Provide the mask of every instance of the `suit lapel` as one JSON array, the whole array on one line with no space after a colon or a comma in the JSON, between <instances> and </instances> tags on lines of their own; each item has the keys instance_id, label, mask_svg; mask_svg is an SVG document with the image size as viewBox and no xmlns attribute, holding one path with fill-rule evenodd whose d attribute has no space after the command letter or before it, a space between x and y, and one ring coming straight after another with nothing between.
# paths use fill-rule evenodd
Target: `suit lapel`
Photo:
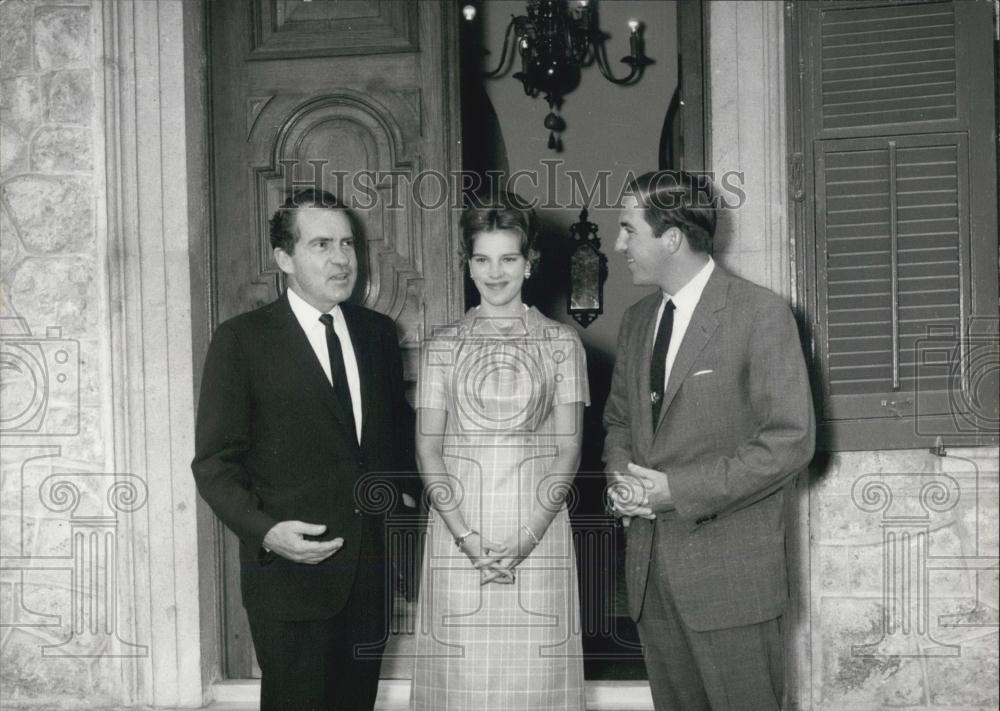
<instances>
[{"instance_id":1,"label":"suit lapel","mask_svg":"<svg viewBox=\"0 0 1000 711\"><path fill-rule=\"evenodd\" d=\"M281 333L280 337L288 350L289 362L302 364L303 384L307 391L315 394L323 403L338 422L342 425L346 425L347 420L334 396L332 387L307 337L289 304L287 294L283 294L275 304L274 325Z\"/></svg>"},{"instance_id":2,"label":"suit lapel","mask_svg":"<svg viewBox=\"0 0 1000 711\"><path fill-rule=\"evenodd\" d=\"M372 384L375 376L374 369L375 355L379 352L373 329L367 329L363 327L361 313L352 304L342 303L341 308L350 336L359 374L361 395L361 414L362 418L361 443L365 441L365 433L369 426L369 419L367 415L371 412Z\"/></svg>"},{"instance_id":3,"label":"suit lapel","mask_svg":"<svg viewBox=\"0 0 1000 711\"><path fill-rule=\"evenodd\" d=\"M664 399L657 428L661 425L673 400L698 357L720 324L715 314L725 306L729 283L729 278L717 265L706 284L701 297L695 309L673 364L667 385L664 392Z\"/></svg>"},{"instance_id":4,"label":"suit lapel","mask_svg":"<svg viewBox=\"0 0 1000 711\"><path fill-rule=\"evenodd\" d=\"M639 419L640 433L643 438L649 438L652 432L652 417L650 395L650 358L652 353L657 313L662 297L659 293L654 297L650 297L648 303L639 316L642 326L638 335L640 347L638 351L638 380L639 396L637 401L643 404L639 409Z\"/></svg>"}]
</instances>

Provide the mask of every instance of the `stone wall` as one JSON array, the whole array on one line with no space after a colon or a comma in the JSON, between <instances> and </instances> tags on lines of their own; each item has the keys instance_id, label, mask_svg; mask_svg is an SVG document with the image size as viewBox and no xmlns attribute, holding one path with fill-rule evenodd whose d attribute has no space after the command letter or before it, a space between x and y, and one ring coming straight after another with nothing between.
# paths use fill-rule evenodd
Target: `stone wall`
<instances>
[{"instance_id":1,"label":"stone wall","mask_svg":"<svg viewBox=\"0 0 1000 711\"><path fill-rule=\"evenodd\" d=\"M102 545L116 545L116 511L103 499L126 479L101 473L115 470L107 431L109 390L107 341L101 326L109 321L102 297L103 262L95 206L103 194L98 111L94 93L102 78L94 42L94 8L88 3L9 1L0 3L0 277L0 334L2 338L2 444L0 448L0 512L3 516L0 582L1 703L65 704L84 697L96 705L114 702L122 697L120 663L109 653L120 622L103 604L114 600L106 584L115 567ZM80 516L93 516L84 527Z\"/></svg>"},{"instance_id":2,"label":"stone wall","mask_svg":"<svg viewBox=\"0 0 1000 711\"><path fill-rule=\"evenodd\" d=\"M810 685L802 690L801 707L828 710L901 708L942 709L996 709L998 702L998 472L997 449L950 450L943 458L925 451L869 452L836 455L815 473L808 492L811 550L808 633L812 672Z\"/></svg>"},{"instance_id":3,"label":"stone wall","mask_svg":"<svg viewBox=\"0 0 1000 711\"><path fill-rule=\"evenodd\" d=\"M95 708L131 704L200 705L201 688L193 486L189 470L193 406L186 201L182 3L69 0L1 0L0 7L0 379L0 706Z\"/></svg>"}]
</instances>

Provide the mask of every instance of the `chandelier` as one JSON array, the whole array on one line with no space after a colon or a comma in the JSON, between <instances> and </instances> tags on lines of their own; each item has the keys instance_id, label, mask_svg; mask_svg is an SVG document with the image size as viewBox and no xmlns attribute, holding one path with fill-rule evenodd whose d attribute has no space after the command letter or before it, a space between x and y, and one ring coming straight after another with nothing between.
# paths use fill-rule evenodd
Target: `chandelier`
<instances>
[{"instance_id":1,"label":"chandelier","mask_svg":"<svg viewBox=\"0 0 1000 711\"><path fill-rule=\"evenodd\" d=\"M527 0L526 15L513 16L506 30L500 59L496 68L484 74L488 79L506 75L514 61L514 46L520 57L520 70L512 76L522 82L525 93L533 99L542 93L550 108L543 125L550 131L547 147L558 152L562 150L561 133L567 125L559 113L564 96L577 87L581 68L596 64L604 78L617 85L632 85L640 79L646 66L654 62L644 55L641 22L630 19L629 55L620 60L630 68L626 76L615 77L608 62L605 43L608 36L599 29L596 9L592 0ZM466 4L463 9L464 18L470 22L475 20L477 13L475 4Z\"/></svg>"}]
</instances>

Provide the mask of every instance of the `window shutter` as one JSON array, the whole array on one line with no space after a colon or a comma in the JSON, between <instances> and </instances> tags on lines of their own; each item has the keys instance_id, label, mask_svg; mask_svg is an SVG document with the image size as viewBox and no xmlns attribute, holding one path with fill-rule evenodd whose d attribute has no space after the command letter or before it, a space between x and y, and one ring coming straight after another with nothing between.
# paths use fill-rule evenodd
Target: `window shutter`
<instances>
[{"instance_id":1,"label":"window shutter","mask_svg":"<svg viewBox=\"0 0 1000 711\"><path fill-rule=\"evenodd\" d=\"M957 118L955 9L950 2L895 6L870 6L821 11L820 28L821 37L820 118L822 129L868 128L888 124L903 125Z\"/></svg>"},{"instance_id":2,"label":"window shutter","mask_svg":"<svg viewBox=\"0 0 1000 711\"><path fill-rule=\"evenodd\" d=\"M997 367L990 374L989 355L996 357L996 164L993 146L993 104L976 95L993 81L989 7L986 3L840 3L807 3L801 27L805 115L802 147L811 155L811 241L806 280L820 403L821 439L831 449L881 449L947 442L972 444L996 440L997 404L983 389L996 387Z\"/></svg>"}]
</instances>

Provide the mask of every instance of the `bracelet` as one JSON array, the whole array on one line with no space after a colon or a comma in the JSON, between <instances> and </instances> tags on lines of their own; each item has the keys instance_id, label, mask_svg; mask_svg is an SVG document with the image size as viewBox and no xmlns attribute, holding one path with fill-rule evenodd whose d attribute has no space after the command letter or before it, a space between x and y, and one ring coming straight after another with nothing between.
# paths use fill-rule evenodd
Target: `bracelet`
<instances>
[{"instance_id":1,"label":"bracelet","mask_svg":"<svg viewBox=\"0 0 1000 711\"><path fill-rule=\"evenodd\" d=\"M540 540L535 534L533 530L526 524L522 524L520 528L531 538L535 546L537 546L540 544Z\"/></svg>"},{"instance_id":2,"label":"bracelet","mask_svg":"<svg viewBox=\"0 0 1000 711\"><path fill-rule=\"evenodd\" d=\"M460 549L463 544L465 543L466 539L473 535L479 535L478 531L470 528L465 532L454 538L455 545Z\"/></svg>"}]
</instances>

